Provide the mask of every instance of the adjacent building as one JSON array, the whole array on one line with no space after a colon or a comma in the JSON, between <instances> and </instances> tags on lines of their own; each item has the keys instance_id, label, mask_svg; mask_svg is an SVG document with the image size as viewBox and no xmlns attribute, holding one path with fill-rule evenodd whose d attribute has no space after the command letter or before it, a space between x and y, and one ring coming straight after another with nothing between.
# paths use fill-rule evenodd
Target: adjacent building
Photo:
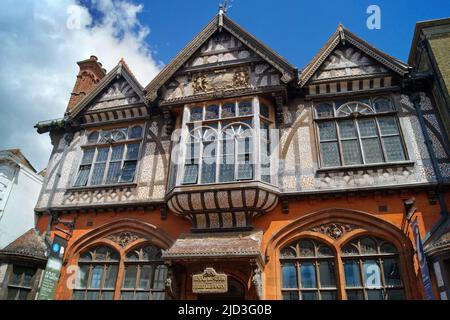
<instances>
[{"instance_id":1,"label":"adjacent building","mask_svg":"<svg viewBox=\"0 0 450 320\"><path fill-rule=\"evenodd\" d=\"M442 119L446 135L443 137L448 140L450 136L450 52L450 18L420 22L416 24L412 45L409 58L409 63L413 68L413 78L427 78L428 84L428 94L433 101L437 111ZM437 223L432 234L427 240L425 250L432 264L440 297L444 299L448 298L450 294L450 219L447 215ZM449 181L444 177L438 176L438 182L439 188ZM437 166L446 166L447 164L442 163Z\"/></svg>"},{"instance_id":2,"label":"adjacent building","mask_svg":"<svg viewBox=\"0 0 450 320\"><path fill-rule=\"evenodd\" d=\"M445 219L450 201L448 189L450 175L448 142L445 123L429 87L427 78L415 75L411 66L379 50L340 25L310 63L300 71L221 12L145 87L138 82L123 59L107 73L95 56L78 63L80 69L64 118L36 124L39 133L50 132L53 149L46 172L45 182L36 207L38 229L50 236L66 236L68 244L55 299L278 299L423 299L424 295L410 228L410 220L417 217L422 237L429 237L436 223ZM413 203L416 210L405 213L405 203ZM63 224L72 226L67 233L61 232Z\"/></svg>"}]
</instances>

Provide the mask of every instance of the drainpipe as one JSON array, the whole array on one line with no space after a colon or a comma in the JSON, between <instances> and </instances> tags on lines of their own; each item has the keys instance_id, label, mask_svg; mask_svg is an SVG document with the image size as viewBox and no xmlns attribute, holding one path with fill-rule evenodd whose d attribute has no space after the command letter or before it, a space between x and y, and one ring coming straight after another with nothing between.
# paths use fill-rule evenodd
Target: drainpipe
<instances>
[{"instance_id":1,"label":"drainpipe","mask_svg":"<svg viewBox=\"0 0 450 320\"><path fill-rule=\"evenodd\" d=\"M431 163L436 177L437 183L436 192L441 210L440 215L440 219L431 229L427 235L424 240L426 241L430 236L434 232L441 227L441 226L446 220L448 216L448 210L442 192L443 183L443 179L439 168L437 159L432 146L432 142L429 135L422 112L420 104L421 98L419 93L416 92L410 95L411 101L413 102L414 106L424 138L426 147L428 152L430 156Z\"/></svg>"}]
</instances>

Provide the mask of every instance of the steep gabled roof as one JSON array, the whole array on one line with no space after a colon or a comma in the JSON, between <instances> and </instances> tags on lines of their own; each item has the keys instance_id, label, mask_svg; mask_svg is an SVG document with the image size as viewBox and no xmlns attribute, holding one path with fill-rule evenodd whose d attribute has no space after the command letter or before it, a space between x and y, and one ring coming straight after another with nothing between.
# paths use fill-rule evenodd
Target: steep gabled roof
<instances>
[{"instance_id":1,"label":"steep gabled roof","mask_svg":"<svg viewBox=\"0 0 450 320\"><path fill-rule=\"evenodd\" d=\"M319 52L304 69L301 74L299 81L299 85L302 86L306 84L323 63L339 44L348 42L378 62L401 76L405 75L409 71L410 67L406 64L374 47L365 41L349 31L340 23L339 26Z\"/></svg>"},{"instance_id":2,"label":"steep gabled roof","mask_svg":"<svg viewBox=\"0 0 450 320\"><path fill-rule=\"evenodd\" d=\"M0 157L7 157L11 155L13 155L14 160L23 165L31 170L35 173L37 172L36 170L29 161L23 154L20 149L15 148L17 149L10 149L0 150Z\"/></svg>"},{"instance_id":3,"label":"steep gabled roof","mask_svg":"<svg viewBox=\"0 0 450 320\"><path fill-rule=\"evenodd\" d=\"M19 256L29 257L41 259L47 259L47 250L48 248L44 238L40 235L36 229L30 229L8 245L4 249L0 250L0 254L5 254Z\"/></svg>"},{"instance_id":4,"label":"steep gabled roof","mask_svg":"<svg viewBox=\"0 0 450 320\"><path fill-rule=\"evenodd\" d=\"M218 30L226 29L231 34L252 50L282 74L282 81L287 83L296 78L297 69L286 60L253 36L225 15L219 14L214 17L198 35L181 51L178 54L145 88L147 94L147 98L151 101L156 100L157 92L192 55Z\"/></svg>"},{"instance_id":5,"label":"steep gabled roof","mask_svg":"<svg viewBox=\"0 0 450 320\"><path fill-rule=\"evenodd\" d=\"M65 120L72 120L91 102L112 82L116 79L117 76L123 76L143 102L146 102L145 97L143 93L143 88L135 77L131 71L123 58L122 58L116 66L99 82L95 88L72 108L66 115Z\"/></svg>"}]
</instances>

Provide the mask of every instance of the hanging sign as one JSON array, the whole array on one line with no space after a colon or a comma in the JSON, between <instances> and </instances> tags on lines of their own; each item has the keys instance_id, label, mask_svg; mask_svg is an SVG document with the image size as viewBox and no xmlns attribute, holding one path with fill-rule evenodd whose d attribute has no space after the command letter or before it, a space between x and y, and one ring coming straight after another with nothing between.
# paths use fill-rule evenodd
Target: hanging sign
<instances>
[{"instance_id":1,"label":"hanging sign","mask_svg":"<svg viewBox=\"0 0 450 320\"><path fill-rule=\"evenodd\" d=\"M53 300L58 282L63 261L65 250L67 246L67 240L55 234L50 253L44 273L40 287L37 299L40 300Z\"/></svg>"},{"instance_id":2,"label":"hanging sign","mask_svg":"<svg viewBox=\"0 0 450 320\"><path fill-rule=\"evenodd\" d=\"M425 295L427 300L434 300L434 296L433 294L431 281L427 264L426 258L424 253L422 240L420 236L419 228L418 224L417 217L414 220L411 225L416 244L416 248L419 265L421 271L423 283L425 291Z\"/></svg>"}]
</instances>

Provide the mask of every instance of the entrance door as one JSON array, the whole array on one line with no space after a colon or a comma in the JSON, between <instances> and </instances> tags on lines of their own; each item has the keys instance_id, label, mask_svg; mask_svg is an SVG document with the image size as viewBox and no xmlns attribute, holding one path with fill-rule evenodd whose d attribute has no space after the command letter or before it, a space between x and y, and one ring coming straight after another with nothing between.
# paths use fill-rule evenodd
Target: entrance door
<instances>
[{"instance_id":1,"label":"entrance door","mask_svg":"<svg viewBox=\"0 0 450 320\"><path fill-rule=\"evenodd\" d=\"M224 293L201 294L198 294L198 300L244 300L245 296L245 290L243 285L238 281L229 276L228 277L228 292Z\"/></svg>"}]
</instances>

